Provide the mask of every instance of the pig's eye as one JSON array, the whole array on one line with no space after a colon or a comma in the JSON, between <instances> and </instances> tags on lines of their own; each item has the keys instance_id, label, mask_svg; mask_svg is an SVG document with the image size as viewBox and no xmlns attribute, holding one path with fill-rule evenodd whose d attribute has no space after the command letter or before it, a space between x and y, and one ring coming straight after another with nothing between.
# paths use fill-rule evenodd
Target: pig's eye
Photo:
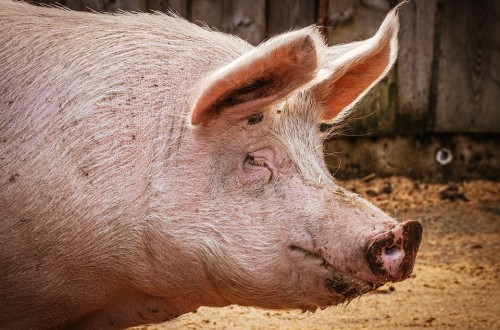
<instances>
[{"instance_id":1,"label":"pig's eye","mask_svg":"<svg viewBox=\"0 0 500 330\"><path fill-rule=\"evenodd\" d=\"M263 120L263 114L261 113L252 116L248 118L248 125L253 125L259 123Z\"/></svg>"},{"instance_id":2,"label":"pig's eye","mask_svg":"<svg viewBox=\"0 0 500 330\"><path fill-rule=\"evenodd\" d=\"M274 162L275 156L273 150L269 148L264 148L259 150L246 154L242 165L242 174L240 178L242 181L242 183L256 183L258 182L262 183L266 182L270 182L276 170Z\"/></svg>"},{"instance_id":3,"label":"pig's eye","mask_svg":"<svg viewBox=\"0 0 500 330\"><path fill-rule=\"evenodd\" d=\"M265 161L261 158L255 158L254 156L248 155L247 155L245 159L245 163L252 166L266 166Z\"/></svg>"}]
</instances>

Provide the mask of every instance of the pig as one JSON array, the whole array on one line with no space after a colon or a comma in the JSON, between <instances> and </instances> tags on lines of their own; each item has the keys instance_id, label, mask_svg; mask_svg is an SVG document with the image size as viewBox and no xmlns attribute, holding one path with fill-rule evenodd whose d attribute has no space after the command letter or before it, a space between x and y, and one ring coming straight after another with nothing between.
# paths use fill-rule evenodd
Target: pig
<instances>
[{"instance_id":1,"label":"pig","mask_svg":"<svg viewBox=\"0 0 500 330\"><path fill-rule=\"evenodd\" d=\"M337 127L360 99L386 74L397 58L398 8L389 13L372 39L328 48L316 27L308 27L276 36L255 47L236 37L196 26L174 15L138 13L107 14L74 12L66 9L38 7L19 2L0 0L0 269L0 325L1 329L63 328L117 329L169 320L202 306L224 306L235 304L272 309L297 309L311 311L347 302L388 282L402 281L411 275L423 229L417 221L398 222L365 200L339 186L324 163L323 142L332 132L319 129L324 123Z\"/></svg>"}]
</instances>

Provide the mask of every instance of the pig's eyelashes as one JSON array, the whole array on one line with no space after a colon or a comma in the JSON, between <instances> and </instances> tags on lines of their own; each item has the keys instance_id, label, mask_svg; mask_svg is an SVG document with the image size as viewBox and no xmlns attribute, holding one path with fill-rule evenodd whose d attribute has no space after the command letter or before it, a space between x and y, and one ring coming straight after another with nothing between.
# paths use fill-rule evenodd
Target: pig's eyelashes
<instances>
[{"instance_id":1,"label":"pig's eyelashes","mask_svg":"<svg viewBox=\"0 0 500 330\"><path fill-rule=\"evenodd\" d=\"M257 158L253 156L249 155L247 155L245 159L245 163L246 163L252 166L266 166L266 164L265 160L261 158Z\"/></svg>"}]
</instances>

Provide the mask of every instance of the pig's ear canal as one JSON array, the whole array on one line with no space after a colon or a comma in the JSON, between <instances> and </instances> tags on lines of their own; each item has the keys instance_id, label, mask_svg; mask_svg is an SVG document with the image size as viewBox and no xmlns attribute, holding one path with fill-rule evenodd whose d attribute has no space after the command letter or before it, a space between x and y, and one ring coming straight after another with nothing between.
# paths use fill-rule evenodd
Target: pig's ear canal
<instances>
[{"instance_id":1,"label":"pig's ear canal","mask_svg":"<svg viewBox=\"0 0 500 330\"><path fill-rule=\"evenodd\" d=\"M344 47L345 53L341 47L330 47L327 52L340 54L324 66L325 71L330 73L326 78L311 88L313 94L322 106L321 122L334 123L342 120L362 97L381 79L386 75L396 60L398 46L397 37L399 26L397 8L389 13L376 34L371 38L364 41L353 43L353 47Z\"/></svg>"},{"instance_id":2,"label":"pig's ear canal","mask_svg":"<svg viewBox=\"0 0 500 330\"><path fill-rule=\"evenodd\" d=\"M203 124L207 125L221 115L237 118L252 118L252 116L263 112L263 108L279 100L310 81L315 77L318 66L318 56L316 50L321 41L313 29L305 29L288 33L272 39L240 57L231 63L221 68L202 81L192 111L191 121L193 125ZM249 124L259 123L259 117L249 120Z\"/></svg>"}]
</instances>

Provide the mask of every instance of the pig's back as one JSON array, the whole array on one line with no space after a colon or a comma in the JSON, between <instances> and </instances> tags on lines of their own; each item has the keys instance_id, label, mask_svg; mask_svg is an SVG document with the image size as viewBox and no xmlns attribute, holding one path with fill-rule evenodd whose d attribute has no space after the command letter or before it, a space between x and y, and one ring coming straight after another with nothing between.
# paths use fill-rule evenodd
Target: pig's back
<instances>
[{"instance_id":1,"label":"pig's back","mask_svg":"<svg viewBox=\"0 0 500 330\"><path fill-rule=\"evenodd\" d=\"M151 191L151 182L158 168L168 171L168 158L173 152L172 145L180 146L191 86L208 72L226 63L251 47L243 41L199 28L182 20L164 15L105 15L56 10L0 0L0 144L0 292L17 302L2 313L7 317L9 313L30 310L31 303L47 301L48 305L55 294L67 295L76 291L75 285L84 289L76 295L83 301L99 301L98 293L105 295L105 288L94 286L90 292L81 281L80 272L86 273L85 281L91 283L120 282L120 272L130 267L119 263L133 251L141 251L141 237ZM48 292L49 287L57 287L59 292ZM41 273L40 269L50 269L50 273ZM62 278L68 279L63 283L58 282Z\"/></svg>"},{"instance_id":2,"label":"pig's back","mask_svg":"<svg viewBox=\"0 0 500 330\"><path fill-rule=\"evenodd\" d=\"M74 200L72 195L97 197L109 194L130 202L140 198L146 189L148 172L153 164L156 145L167 146L171 143L179 143L176 133L185 124L183 115L189 108L187 100L191 87L208 72L232 60L252 47L242 40L200 28L181 19L164 15L134 14L113 15L84 13L31 6L26 4L0 1L0 150L0 182L3 198L19 194L19 200L25 200L30 195L48 195L48 199L55 200L59 191L66 191L69 199Z\"/></svg>"}]
</instances>

